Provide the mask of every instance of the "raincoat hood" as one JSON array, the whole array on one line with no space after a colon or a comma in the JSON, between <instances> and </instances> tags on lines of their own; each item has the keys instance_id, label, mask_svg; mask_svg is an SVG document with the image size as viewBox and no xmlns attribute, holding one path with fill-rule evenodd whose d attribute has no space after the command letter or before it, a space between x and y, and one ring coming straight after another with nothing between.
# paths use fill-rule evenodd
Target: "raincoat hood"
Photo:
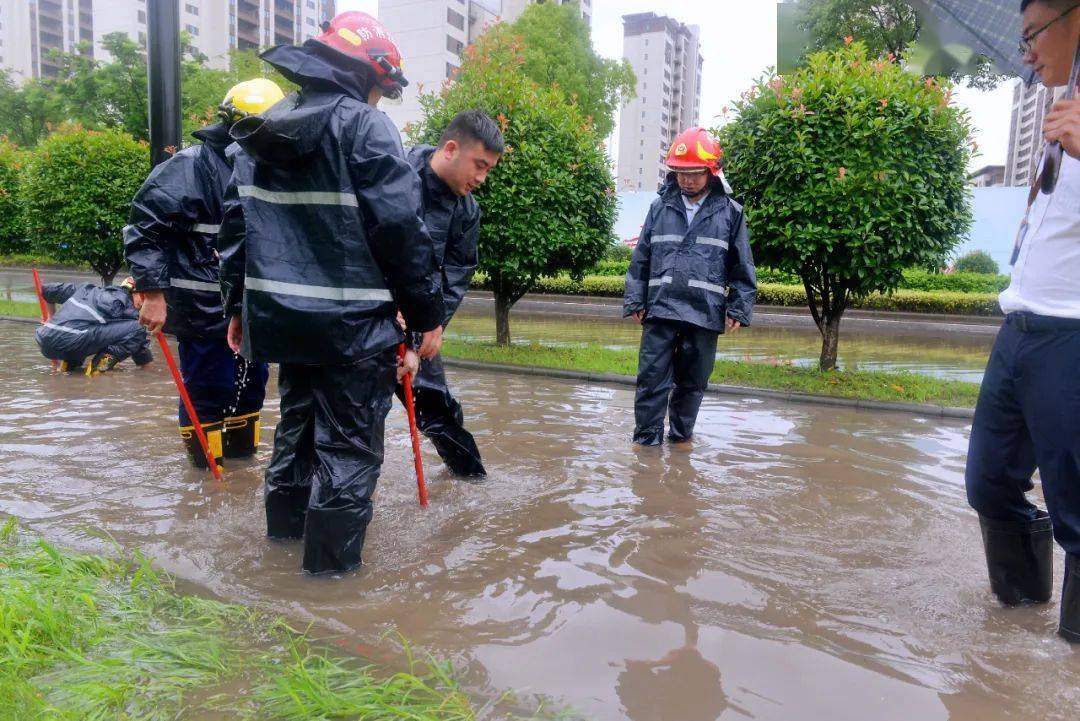
<instances>
[{"instance_id":1,"label":"raincoat hood","mask_svg":"<svg viewBox=\"0 0 1080 721\"><path fill-rule=\"evenodd\" d=\"M304 90L315 89L331 92L342 92L366 104L370 91L375 84L372 70L357 62L353 62L313 40L308 40L301 46L283 45L272 48L262 53L259 57L281 72L284 77Z\"/></svg>"},{"instance_id":2,"label":"raincoat hood","mask_svg":"<svg viewBox=\"0 0 1080 721\"><path fill-rule=\"evenodd\" d=\"M233 142L230 133L230 128L226 123L219 122L194 131L192 136L217 152L223 154L226 147Z\"/></svg>"},{"instance_id":3,"label":"raincoat hood","mask_svg":"<svg viewBox=\"0 0 1080 721\"><path fill-rule=\"evenodd\" d=\"M673 172L668 172L663 183L657 193L666 200L670 198L672 194L677 195L681 195L681 191L677 181L677 173ZM721 170L718 176L710 175L709 184L710 193L717 193L731 196L732 190Z\"/></svg>"},{"instance_id":4,"label":"raincoat hood","mask_svg":"<svg viewBox=\"0 0 1080 721\"><path fill-rule=\"evenodd\" d=\"M259 162L277 166L294 164L317 149L332 115L342 98L341 92L328 92L314 91L291 94L262 115L253 115L238 121L231 127L231 136L245 151Z\"/></svg>"}]
</instances>

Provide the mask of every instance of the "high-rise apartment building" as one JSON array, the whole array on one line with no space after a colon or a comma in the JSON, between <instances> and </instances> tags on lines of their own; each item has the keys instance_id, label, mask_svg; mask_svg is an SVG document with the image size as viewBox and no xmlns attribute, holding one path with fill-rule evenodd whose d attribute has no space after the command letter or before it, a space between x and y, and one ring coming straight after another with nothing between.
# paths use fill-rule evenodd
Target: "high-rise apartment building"
<instances>
[{"instance_id":1,"label":"high-rise apartment building","mask_svg":"<svg viewBox=\"0 0 1080 721\"><path fill-rule=\"evenodd\" d=\"M48 55L51 49L73 52L81 42L89 43L94 58L108 59L100 43L104 35L121 31L136 41L146 43L147 0L4 0L0 5L0 66L6 69L17 79L48 77L58 70ZM321 22L335 14L335 0L178 0L181 28L191 36L193 46L209 58L210 65L227 67L229 50L265 47L286 43L299 43L319 33Z\"/></svg>"},{"instance_id":2,"label":"high-rise apartment building","mask_svg":"<svg viewBox=\"0 0 1080 721\"><path fill-rule=\"evenodd\" d=\"M485 28L500 21L512 22L524 12L525 8L537 0L426 0L379 0L378 17L391 33L403 57L405 74L411 83L405 90L400 104L381 103L380 107L400 129L423 118L418 96L422 93L437 92L461 65L464 49L478 38ZM582 16L587 22L591 22L592 0L582 0L579 4ZM558 0L557 4L568 4L568 0Z\"/></svg>"},{"instance_id":3,"label":"high-rise apartment building","mask_svg":"<svg viewBox=\"0 0 1080 721\"><path fill-rule=\"evenodd\" d=\"M702 58L699 48L699 27L685 25L675 20L649 12L624 15L624 45L623 56L631 65L637 77L636 97L621 109L617 174L620 190L653 191L666 176L664 161L669 148L676 135L684 129L697 125L700 112Z\"/></svg>"},{"instance_id":4,"label":"high-rise apartment building","mask_svg":"<svg viewBox=\"0 0 1080 721\"><path fill-rule=\"evenodd\" d=\"M1016 80L1014 86L1008 151L1005 164L1005 174L1004 185L1009 186L1022 186L1031 184L1036 172L1042 145L1042 128L1045 116L1060 92L1056 93L1039 83L1028 86L1021 80Z\"/></svg>"}]
</instances>

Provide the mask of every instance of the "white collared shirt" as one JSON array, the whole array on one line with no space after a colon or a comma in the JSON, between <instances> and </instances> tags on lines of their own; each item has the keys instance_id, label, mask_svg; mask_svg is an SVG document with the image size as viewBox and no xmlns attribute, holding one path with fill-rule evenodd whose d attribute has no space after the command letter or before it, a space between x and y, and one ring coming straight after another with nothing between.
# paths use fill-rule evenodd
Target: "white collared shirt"
<instances>
[{"instance_id":1,"label":"white collared shirt","mask_svg":"<svg viewBox=\"0 0 1080 721\"><path fill-rule=\"evenodd\" d=\"M1028 312L1040 315L1080 319L1080 160L1064 154L1055 192L1050 195L1039 193L1030 209L1029 226L1016 263L1012 270L1010 286L998 296L1003 312Z\"/></svg>"},{"instance_id":2,"label":"white collared shirt","mask_svg":"<svg viewBox=\"0 0 1080 721\"><path fill-rule=\"evenodd\" d=\"M686 212L688 228L693 222L694 218L704 202L710 193L706 193L696 202L692 202L688 196L682 195L683 204Z\"/></svg>"}]
</instances>

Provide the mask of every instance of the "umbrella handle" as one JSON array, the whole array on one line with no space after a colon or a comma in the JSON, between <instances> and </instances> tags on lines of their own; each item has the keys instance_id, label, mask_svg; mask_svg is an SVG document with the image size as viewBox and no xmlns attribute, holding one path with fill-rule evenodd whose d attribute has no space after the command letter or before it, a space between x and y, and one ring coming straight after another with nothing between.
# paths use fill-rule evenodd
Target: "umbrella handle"
<instances>
[{"instance_id":1,"label":"umbrella handle","mask_svg":"<svg viewBox=\"0 0 1080 721\"><path fill-rule=\"evenodd\" d=\"M419 432L416 420L414 399L412 385L412 374L406 373L402 380L404 391L405 404L408 417L414 460L414 467L416 472L419 502L421 507L428 507L428 496L424 474ZM398 348L398 358L404 358L406 353L406 347L403 342Z\"/></svg>"},{"instance_id":2,"label":"umbrella handle","mask_svg":"<svg viewBox=\"0 0 1080 721\"><path fill-rule=\"evenodd\" d=\"M218 481L222 480L221 470L211 452L208 442L189 395L184 384L179 370L163 333L159 331L155 334L172 375L186 410L194 425L194 429L214 478Z\"/></svg>"}]
</instances>

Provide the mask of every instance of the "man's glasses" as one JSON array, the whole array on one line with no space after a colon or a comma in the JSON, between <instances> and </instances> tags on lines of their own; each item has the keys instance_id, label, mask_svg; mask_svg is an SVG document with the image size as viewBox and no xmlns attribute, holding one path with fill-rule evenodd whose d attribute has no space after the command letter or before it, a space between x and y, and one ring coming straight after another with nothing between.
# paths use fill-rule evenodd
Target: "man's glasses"
<instances>
[{"instance_id":1,"label":"man's glasses","mask_svg":"<svg viewBox=\"0 0 1080 721\"><path fill-rule=\"evenodd\" d=\"M1019 42L1018 49L1021 55L1026 54L1031 48L1035 39L1050 27L1064 18L1073 11L1080 7L1080 3L1066 10L1050 21L1041 27L1022 37Z\"/></svg>"}]
</instances>

